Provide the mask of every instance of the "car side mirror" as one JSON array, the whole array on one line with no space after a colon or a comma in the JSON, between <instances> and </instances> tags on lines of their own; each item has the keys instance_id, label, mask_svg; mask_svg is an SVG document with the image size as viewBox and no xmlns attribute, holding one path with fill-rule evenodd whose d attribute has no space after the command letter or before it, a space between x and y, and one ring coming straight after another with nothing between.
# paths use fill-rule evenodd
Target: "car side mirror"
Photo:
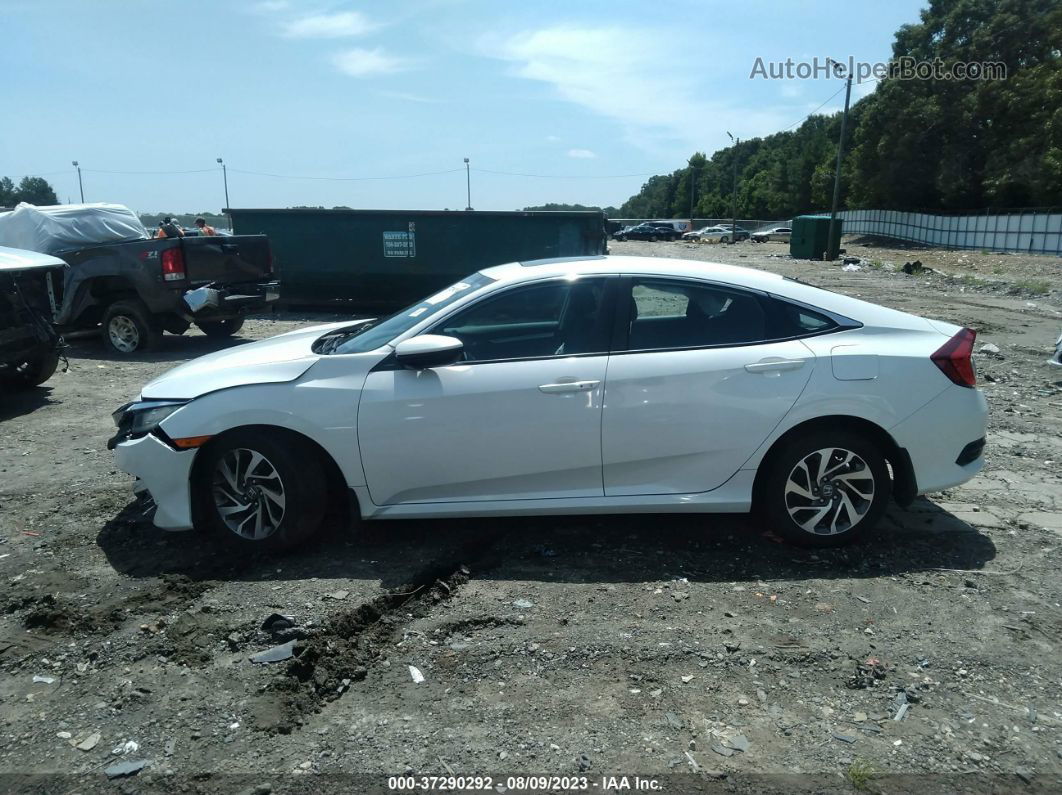
<instances>
[{"instance_id":1,"label":"car side mirror","mask_svg":"<svg viewBox=\"0 0 1062 795\"><path fill-rule=\"evenodd\" d=\"M457 338L443 335L424 334L399 342L395 350L395 358L401 364L416 369L423 369L453 364L461 359L463 351L463 342Z\"/></svg>"}]
</instances>

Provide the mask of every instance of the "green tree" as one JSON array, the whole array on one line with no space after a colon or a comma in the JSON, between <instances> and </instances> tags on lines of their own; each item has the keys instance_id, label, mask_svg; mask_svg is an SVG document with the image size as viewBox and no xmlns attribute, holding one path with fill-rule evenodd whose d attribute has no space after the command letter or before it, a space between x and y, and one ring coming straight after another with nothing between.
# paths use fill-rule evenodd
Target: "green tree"
<instances>
[{"instance_id":1,"label":"green tree","mask_svg":"<svg viewBox=\"0 0 1062 795\"><path fill-rule=\"evenodd\" d=\"M7 176L0 178L0 207L12 207L17 203L16 190L13 181Z\"/></svg>"},{"instance_id":2,"label":"green tree","mask_svg":"<svg viewBox=\"0 0 1062 795\"><path fill-rule=\"evenodd\" d=\"M59 201L53 188L46 180L40 177L27 177L21 179L15 192L15 202L25 202L36 205L58 205Z\"/></svg>"}]
</instances>

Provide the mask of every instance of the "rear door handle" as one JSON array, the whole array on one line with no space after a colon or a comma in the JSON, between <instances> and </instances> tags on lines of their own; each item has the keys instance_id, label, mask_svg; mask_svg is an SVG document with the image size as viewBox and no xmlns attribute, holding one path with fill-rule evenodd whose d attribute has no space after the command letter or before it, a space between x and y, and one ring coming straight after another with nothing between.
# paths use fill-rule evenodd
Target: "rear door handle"
<instances>
[{"instance_id":1,"label":"rear door handle","mask_svg":"<svg viewBox=\"0 0 1062 795\"><path fill-rule=\"evenodd\" d=\"M747 364L743 368L750 373L772 373L798 369L806 364L804 359L766 359L758 362Z\"/></svg>"},{"instance_id":2,"label":"rear door handle","mask_svg":"<svg viewBox=\"0 0 1062 795\"><path fill-rule=\"evenodd\" d=\"M538 387L539 391L549 394L581 392L590 391L600 384L600 380L584 380L580 381L575 381L544 384Z\"/></svg>"}]
</instances>

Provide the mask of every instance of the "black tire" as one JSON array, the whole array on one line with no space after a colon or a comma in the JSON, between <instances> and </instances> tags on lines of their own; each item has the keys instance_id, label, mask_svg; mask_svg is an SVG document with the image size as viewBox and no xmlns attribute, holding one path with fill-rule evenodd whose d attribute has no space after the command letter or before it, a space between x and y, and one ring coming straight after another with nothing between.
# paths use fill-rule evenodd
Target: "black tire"
<instances>
[{"instance_id":1,"label":"black tire","mask_svg":"<svg viewBox=\"0 0 1062 795\"><path fill-rule=\"evenodd\" d=\"M658 238L656 235L651 235L649 238L649 242L657 242Z\"/></svg>"},{"instance_id":2,"label":"black tire","mask_svg":"<svg viewBox=\"0 0 1062 795\"><path fill-rule=\"evenodd\" d=\"M305 543L318 532L328 506L327 479L318 451L300 437L271 428L237 430L227 434L202 451L203 461L198 463L192 487L198 516L207 529L224 543L236 549L275 551L289 550Z\"/></svg>"},{"instance_id":3,"label":"black tire","mask_svg":"<svg viewBox=\"0 0 1062 795\"><path fill-rule=\"evenodd\" d=\"M29 389L40 385L47 381L56 371L59 360L58 352L48 351L34 359L23 363L16 368L7 371L0 374L0 385L12 389Z\"/></svg>"},{"instance_id":4,"label":"black tire","mask_svg":"<svg viewBox=\"0 0 1062 795\"><path fill-rule=\"evenodd\" d=\"M106 308L102 320L102 337L104 345L110 352L123 356L131 355L149 350L157 344L162 332L152 321L150 312L142 302L137 299L125 299L116 301Z\"/></svg>"},{"instance_id":5,"label":"black tire","mask_svg":"<svg viewBox=\"0 0 1062 795\"><path fill-rule=\"evenodd\" d=\"M850 543L872 531L886 509L892 486L886 462L877 445L858 433L842 430L834 431L824 430L796 436L771 453L756 498L758 512L766 520L768 528L792 543L805 546L826 547ZM824 463L822 450L834 450L834 455ZM824 471L827 476L817 481L815 477Z\"/></svg>"},{"instance_id":6,"label":"black tire","mask_svg":"<svg viewBox=\"0 0 1062 795\"><path fill-rule=\"evenodd\" d=\"M211 321L201 321L196 323L197 327L208 336L218 338L231 337L240 331L244 324L244 318L239 317L230 319Z\"/></svg>"}]
</instances>

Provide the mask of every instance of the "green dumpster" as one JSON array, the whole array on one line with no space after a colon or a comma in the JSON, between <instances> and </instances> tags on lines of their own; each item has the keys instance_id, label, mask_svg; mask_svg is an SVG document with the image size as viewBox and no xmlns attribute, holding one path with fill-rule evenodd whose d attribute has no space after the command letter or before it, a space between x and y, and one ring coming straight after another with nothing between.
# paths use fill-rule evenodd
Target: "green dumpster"
<instances>
[{"instance_id":1,"label":"green dumpster","mask_svg":"<svg viewBox=\"0 0 1062 795\"><path fill-rule=\"evenodd\" d=\"M803 215L793 219L790 243L790 253L793 258L821 260L828 248L830 217L826 215ZM842 219L837 218L834 232L834 251L839 249L842 230Z\"/></svg>"},{"instance_id":2,"label":"green dumpster","mask_svg":"<svg viewBox=\"0 0 1062 795\"><path fill-rule=\"evenodd\" d=\"M340 304L352 309L398 309L428 295L477 270L504 263L554 257L597 255L605 253L604 213L591 211L567 212L414 211L322 209L233 209L225 210L232 217L234 234L266 234L270 240L276 273L281 282L281 302L288 305L318 306Z\"/></svg>"}]
</instances>

